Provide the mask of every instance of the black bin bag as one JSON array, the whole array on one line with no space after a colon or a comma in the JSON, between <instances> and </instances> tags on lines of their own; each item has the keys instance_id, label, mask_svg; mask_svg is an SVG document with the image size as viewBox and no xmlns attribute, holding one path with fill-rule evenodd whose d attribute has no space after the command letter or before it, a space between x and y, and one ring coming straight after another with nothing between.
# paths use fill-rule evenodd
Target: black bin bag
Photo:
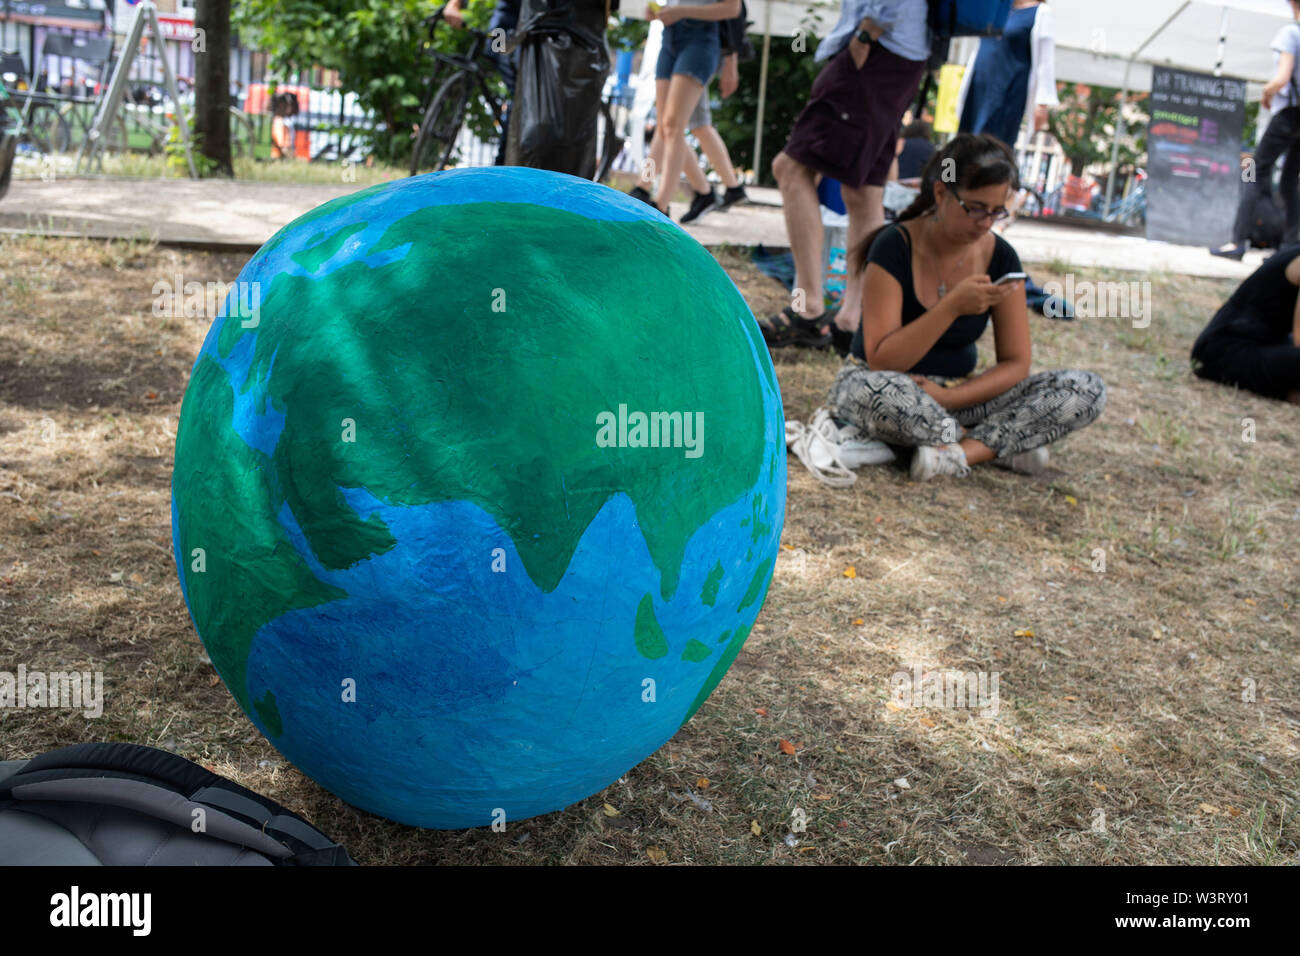
<instances>
[{"instance_id":1,"label":"black bin bag","mask_svg":"<svg viewBox=\"0 0 1300 956\"><path fill-rule=\"evenodd\" d=\"M506 164L546 169L591 179L596 171L597 122L603 90L609 70L609 56L604 37L608 8L605 0L523 0L513 41L519 48L518 80L509 123Z\"/></svg>"}]
</instances>

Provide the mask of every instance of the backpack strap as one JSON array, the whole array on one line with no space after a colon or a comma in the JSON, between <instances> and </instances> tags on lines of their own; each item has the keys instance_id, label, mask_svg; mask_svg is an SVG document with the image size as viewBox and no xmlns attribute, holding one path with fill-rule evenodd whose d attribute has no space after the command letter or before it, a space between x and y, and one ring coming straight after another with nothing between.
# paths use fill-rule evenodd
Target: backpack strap
<instances>
[{"instance_id":1,"label":"backpack strap","mask_svg":"<svg viewBox=\"0 0 1300 956\"><path fill-rule=\"evenodd\" d=\"M184 829L190 829L198 811L204 821L204 834L255 851L280 862L292 856L293 851L260 831L216 809L210 809L188 800L171 790L134 780L102 777L74 777L30 783L20 783L10 789L13 800L37 802L69 802L116 806L167 822Z\"/></svg>"},{"instance_id":2,"label":"backpack strap","mask_svg":"<svg viewBox=\"0 0 1300 956\"><path fill-rule=\"evenodd\" d=\"M24 802L47 801L113 805L190 829L196 808L204 811L207 835L260 852L279 865L355 865L344 849L310 824L281 805L177 755L147 746L123 743L89 743L58 749L34 758L12 775L0 780L0 809Z\"/></svg>"}]
</instances>

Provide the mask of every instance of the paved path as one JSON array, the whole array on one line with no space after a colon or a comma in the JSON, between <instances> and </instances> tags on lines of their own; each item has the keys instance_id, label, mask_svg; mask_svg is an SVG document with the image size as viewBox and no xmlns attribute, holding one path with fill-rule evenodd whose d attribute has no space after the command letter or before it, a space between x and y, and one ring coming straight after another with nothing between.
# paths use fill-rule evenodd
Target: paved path
<instances>
[{"instance_id":1,"label":"paved path","mask_svg":"<svg viewBox=\"0 0 1300 956\"><path fill-rule=\"evenodd\" d=\"M361 188L353 184L321 185L218 181L59 178L49 182L33 179L14 181L8 196L0 201L0 229L78 234L99 238L136 236L171 243L254 250L285 224L321 203ZM1147 272L1153 270L1207 277L1243 278L1262 262L1263 253L1250 253L1242 264L1214 258L1202 248L1149 242L1144 239L1021 219L1006 234L1025 262L1062 261L1072 266ZM788 246L778 191L749 187L754 203L711 214L684 228L704 245ZM674 219L686 211L684 203L673 206Z\"/></svg>"}]
</instances>

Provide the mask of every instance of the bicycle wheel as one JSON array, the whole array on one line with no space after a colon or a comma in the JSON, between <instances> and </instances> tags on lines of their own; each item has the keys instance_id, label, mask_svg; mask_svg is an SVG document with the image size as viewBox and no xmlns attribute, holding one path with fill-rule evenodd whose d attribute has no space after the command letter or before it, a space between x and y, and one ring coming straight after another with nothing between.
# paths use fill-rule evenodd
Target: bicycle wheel
<instances>
[{"instance_id":1,"label":"bicycle wheel","mask_svg":"<svg viewBox=\"0 0 1300 956\"><path fill-rule=\"evenodd\" d=\"M411 176L442 170L450 158L463 122L470 84L469 77L462 71L448 78L439 89L426 113L413 149L410 171Z\"/></svg>"},{"instance_id":2,"label":"bicycle wheel","mask_svg":"<svg viewBox=\"0 0 1300 956\"><path fill-rule=\"evenodd\" d=\"M48 103L33 103L21 140L30 144L42 153L49 154L66 152L71 144L71 134L68 124L55 106Z\"/></svg>"}]
</instances>

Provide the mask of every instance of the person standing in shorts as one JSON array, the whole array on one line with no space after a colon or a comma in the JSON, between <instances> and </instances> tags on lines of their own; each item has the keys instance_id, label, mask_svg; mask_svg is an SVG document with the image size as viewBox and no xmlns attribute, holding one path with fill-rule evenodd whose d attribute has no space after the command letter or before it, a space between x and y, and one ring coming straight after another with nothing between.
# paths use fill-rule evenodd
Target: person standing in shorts
<instances>
[{"instance_id":1,"label":"person standing in shorts","mask_svg":"<svg viewBox=\"0 0 1300 956\"><path fill-rule=\"evenodd\" d=\"M647 15L664 24L663 40L656 68L656 138L663 134L664 164L656 205L667 216L671 197L688 159L689 149L685 136L688 119L700 96L719 66L721 57L719 21L732 19L740 13L741 0L719 0L691 3L669 0L663 7L651 6Z\"/></svg>"},{"instance_id":2,"label":"person standing in shorts","mask_svg":"<svg viewBox=\"0 0 1300 956\"><path fill-rule=\"evenodd\" d=\"M816 60L825 63L813 84L809 101L797 119L784 149L773 159L772 170L780 188L788 235L796 267L795 289L804 295L762 327L769 346L830 345L835 336L847 343L860 324L862 274L855 269L849 276L841 306L835 311L824 310L822 227L816 185L817 174L838 180L849 217L848 244L851 249L884 223L883 191L894 157L903 115L919 87L930 51L927 0L845 0L839 22L817 49Z\"/></svg>"}]
</instances>

